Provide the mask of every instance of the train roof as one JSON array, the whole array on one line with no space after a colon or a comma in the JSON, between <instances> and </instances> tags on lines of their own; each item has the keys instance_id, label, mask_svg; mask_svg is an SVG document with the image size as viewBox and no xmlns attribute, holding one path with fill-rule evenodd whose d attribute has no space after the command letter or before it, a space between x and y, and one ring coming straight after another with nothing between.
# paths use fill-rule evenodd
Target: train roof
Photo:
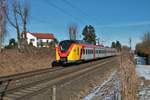
<instances>
[{"instance_id":1,"label":"train roof","mask_svg":"<svg viewBox=\"0 0 150 100\"><path fill-rule=\"evenodd\" d=\"M70 42L71 43L75 43L83 45L83 46L92 47L94 46L95 47L108 48L109 49L111 47L106 47L103 45L97 45L91 44L83 40L64 40L60 42L60 43L64 41Z\"/></svg>"},{"instance_id":2,"label":"train roof","mask_svg":"<svg viewBox=\"0 0 150 100\"><path fill-rule=\"evenodd\" d=\"M83 40L64 40L62 41L66 41L79 44L84 44L89 45L93 45L95 44L91 44ZM101 45L96 45L99 46L103 46Z\"/></svg>"}]
</instances>

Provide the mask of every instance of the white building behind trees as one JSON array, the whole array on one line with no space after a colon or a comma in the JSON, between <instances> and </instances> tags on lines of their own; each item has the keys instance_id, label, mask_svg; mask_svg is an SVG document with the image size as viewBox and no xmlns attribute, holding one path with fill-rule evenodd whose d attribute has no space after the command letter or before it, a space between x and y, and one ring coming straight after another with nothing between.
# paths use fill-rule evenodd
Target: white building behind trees
<instances>
[{"instance_id":1,"label":"white building behind trees","mask_svg":"<svg viewBox=\"0 0 150 100\"><path fill-rule=\"evenodd\" d=\"M53 42L55 38L53 34L51 33L33 33L27 32L25 35L24 33L22 37L27 39L28 44L31 44L36 47L49 47L52 42Z\"/></svg>"}]
</instances>

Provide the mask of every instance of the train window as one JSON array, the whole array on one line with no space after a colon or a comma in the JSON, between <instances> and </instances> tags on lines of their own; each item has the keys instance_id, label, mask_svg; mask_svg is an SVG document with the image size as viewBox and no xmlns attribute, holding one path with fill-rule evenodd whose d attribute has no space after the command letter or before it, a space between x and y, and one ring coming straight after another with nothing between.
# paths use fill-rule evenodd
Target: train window
<instances>
[{"instance_id":1,"label":"train window","mask_svg":"<svg viewBox=\"0 0 150 100\"><path fill-rule=\"evenodd\" d=\"M65 41L61 41L59 44L62 52L66 52L68 50L72 43L75 43L75 41L67 40L63 40Z\"/></svg>"},{"instance_id":2,"label":"train window","mask_svg":"<svg viewBox=\"0 0 150 100\"><path fill-rule=\"evenodd\" d=\"M88 50L86 48L86 56L88 54Z\"/></svg>"},{"instance_id":3,"label":"train window","mask_svg":"<svg viewBox=\"0 0 150 100\"><path fill-rule=\"evenodd\" d=\"M85 54L85 49L82 49L83 54Z\"/></svg>"},{"instance_id":4,"label":"train window","mask_svg":"<svg viewBox=\"0 0 150 100\"><path fill-rule=\"evenodd\" d=\"M86 54L88 54L88 49L86 49Z\"/></svg>"}]
</instances>

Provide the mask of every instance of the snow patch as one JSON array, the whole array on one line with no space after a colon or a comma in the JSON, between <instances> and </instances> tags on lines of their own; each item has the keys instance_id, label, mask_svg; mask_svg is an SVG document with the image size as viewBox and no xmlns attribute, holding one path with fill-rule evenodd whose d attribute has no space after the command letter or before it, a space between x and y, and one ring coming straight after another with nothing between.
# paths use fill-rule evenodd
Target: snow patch
<instances>
[{"instance_id":1,"label":"snow patch","mask_svg":"<svg viewBox=\"0 0 150 100\"><path fill-rule=\"evenodd\" d=\"M144 57L136 56L135 54L134 60L135 58L135 63L138 65L145 65L146 63L146 58Z\"/></svg>"},{"instance_id":2,"label":"snow patch","mask_svg":"<svg viewBox=\"0 0 150 100\"><path fill-rule=\"evenodd\" d=\"M103 87L112 80L114 76L116 73L116 71L114 71L107 80L106 80L99 86L95 87L91 93L83 98L83 100L93 100L91 99L97 96L102 95L103 95ZM106 100L112 100L112 97L110 96L112 96L110 92L110 95L107 96L103 99ZM118 84L114 86L117 88L118 91L119 86L116 86L120 83L116 82L114 83Z\"/></svg>"},{"instance_id":3,"label":"snow patch","mask_svg":"<svg viewBox=\"0 0 150 100\"><path fill-rule=\"evenodd\" d=\"M136 65L136 71L138 76L143 77L147 80L150 80L150 65Z\"/></svg>"}]
</instances>

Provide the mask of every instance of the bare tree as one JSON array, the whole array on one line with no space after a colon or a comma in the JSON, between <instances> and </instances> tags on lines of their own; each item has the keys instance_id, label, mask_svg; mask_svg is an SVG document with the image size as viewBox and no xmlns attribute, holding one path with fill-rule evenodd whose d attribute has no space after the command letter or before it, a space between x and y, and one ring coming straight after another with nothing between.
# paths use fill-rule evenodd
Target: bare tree
<instances>
[{"instance_id":1,"label":"bare tree","mask_svg":"<svg viewBox=\"0 0 150 100\"><path fill-rule=\"evenodd\" d=\"M2 49L2 44L6 31L5 33L6 21L5 11L6 9L6 4L5 0L1 0L0 3L0 53Z\"/></svg>"},{"instance_id":2,"label":"bare tree","mask_svg":"<svg viewBox=\"0 0 150 100\"><path fill-rule=\"evenodd\" d=\"M73 24L69 25L69 32L70 40L76 40L77 36L77 25L76 24Z\"/></svg>"},{"instance_id":3,"label":"bare tree","mask_svg":"<svg viewBox=\"0 0 150 100\"><path fill-rule=\"evenodd\" d=\"M142 40L142 42L136 45L136 51L139 55L144 56L146 56L148 60L147 59L149 65L150 63L150 32L146 32L143 37Z\"/></svg>"},{"instance_id":4,"label":"bare tree","mask_svg":"<svg viewBox=\"0 0 150 100\"><path fill-rule=\"evenodd\" d=\"M18 48L20 48L21 44L21 40L22 38L26 39L27 24L28 20L29 12L29 4L26 2L25 1L22 5L18 0L14 0L11 2L13 2L11 6L13 8L8 10L10 11L8 12L6 12L6 14L8 21L16 30L18 42ZM11 12L12 12L12 15L8 13ZM22 32L23 34L23 35L21 34Z\"/></svg>"},{"instance_id":5,"label":"bare tree","mask_svg":"<svg viewBox=\"0 0 150 100\"><path fill-rule=\"evenodd\" d=\"M147 52L147 54L150 54L150 32L146 32L144 35L143 40L143 44L145 48L145 52Z\"/></svg>"}]
</instances>

